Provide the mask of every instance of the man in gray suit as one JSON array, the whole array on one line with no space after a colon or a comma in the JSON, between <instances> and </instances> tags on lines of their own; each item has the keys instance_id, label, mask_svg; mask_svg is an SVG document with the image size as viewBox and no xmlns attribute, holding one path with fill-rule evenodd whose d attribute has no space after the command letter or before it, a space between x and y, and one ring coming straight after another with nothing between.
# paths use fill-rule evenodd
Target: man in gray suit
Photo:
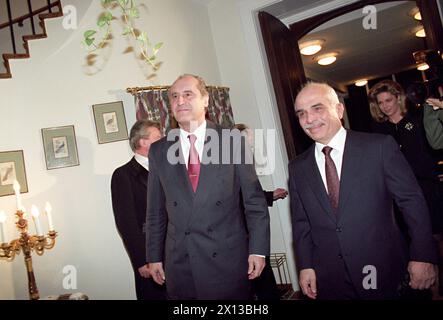
<instances>
[{"instance_id":1,"label":"man in gray suit","mask_svg":"<svg viewBox=\"0 0 443 320\"><path fill-rule=\"evenodd\" d=\"M300 273L299 280L303 293L313 299L397 299L404 280L414 289L428 289L435 281L435 265L437 258L432 239L430 219L425 200L412 171L395 142L390 136L354 132L345 130L341 124L344 108L333 89L326 84L310 83L301 90L295 101L295 110L302 128L316 143L289 164L290 193L295 254ZM393 217L393 199L398 204L408 228L411 241L408 247Z\"/></svg>"},{"instance_id":2,"label":"man in gray suit","mask_svg":"<svg viewBox=\"0 0 443 320\"><path fill-rule=\"evenodd\" d=\"M251 161L239 160L236 156L248 151L244 144L232 144L230 139L223 139L222 129L211 122L204 120L209 98L204 82L200 77L192 75L183 75L176 80L170 89L169 96L172 112L180 127L175 133L175 140L172 132L165 138L152 145L149 157L150 165L150 176L148 185L147 232L147 258L153 279L161 285L166 281L169 299L250 299L250 280L259 277L265 264L265 256L269 255L270 238L268 209L264 195Z\"/></svg>"}]
</instances>

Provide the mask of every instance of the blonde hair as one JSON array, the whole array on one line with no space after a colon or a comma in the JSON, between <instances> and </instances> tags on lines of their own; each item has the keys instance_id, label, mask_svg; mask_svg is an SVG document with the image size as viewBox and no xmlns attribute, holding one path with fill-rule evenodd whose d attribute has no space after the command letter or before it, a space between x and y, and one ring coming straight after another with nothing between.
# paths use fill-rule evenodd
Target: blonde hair
<instances>
[{"instance_id":1,"label":"blonde hair","mask_svg":"<svg viewBox=\"0 0 443 320\"><path fill-rule=\"evenodd\" d=\"M378 103L377 98L378 95L385 92L393 95L399 100L400 106L401 116L406 115L407 111L405 99L406 99L405 93L401 85L394 81L390 80L384 80L379 82L371 88L368 95L368 99L370 108L370 112L373 119L378 122L384 122L388 120L388 116L385 115L381 110Z\"/></svg>"}]
</instances>

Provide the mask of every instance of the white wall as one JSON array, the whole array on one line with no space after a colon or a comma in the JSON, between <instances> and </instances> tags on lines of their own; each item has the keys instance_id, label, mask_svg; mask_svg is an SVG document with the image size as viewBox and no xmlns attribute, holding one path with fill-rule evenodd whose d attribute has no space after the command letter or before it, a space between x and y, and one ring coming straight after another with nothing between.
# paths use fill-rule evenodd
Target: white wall
<instances>
[{"instance_id":1,"label":"white wall","mask_svg":"<svg viewBox=\"0 0 443 320\"><path fill-rule=\"evenodd\" d=\"M255 25L249 25L247 20L254 17L253 11L260 6L260 1L224 0L213 0L209 6L209 13L222 82L231 88L231 98L236 122L243 122L256 129L267 129L276 130L275 153L270 156L275 156L276 169L272 175L261 176L260 179L265 190L273 190L279 187L287 188L287 156L283 141L279 116L276 104L270 95L264 96L271 87L269 83L259 84L257 74L264 76L267 69L267 60L261 60L261 52L252 54L249 48L252 43L259 43L261 36L256 33ZM290 275L294 288L298 289L292 250L291 227L289 213L289 198L276 202L270 210L271 222L271 253L287 253ZM253 27L252 32L247 27Z\"/></svg>"},{"instance_id":2,"label":"white wall","mask_svg":"<svg viewBox=\"0 0 443 320\"><path fill-rule=\"evenodd\" d=\"M114 169L127 161L132 156L126 141L98 145L91 106L95 104L123 100L128 128L136 121L132 96L123 92L126 87L136 86L170 84L181 73L195 73L204 77L210 85L231 85L221 81L206 7L190 0L145 0L147 11L142 10L142 18L136 23L140 29L147 30L153 42L161 41L165 44L158 57L164 63L156 76L146 80L151 73L135 61L133 54L122 54L128 44L120 35L122 30L115 28L115 38L107 54L107 61L100 59L102 71L85 66L85 52L80 45L84 31L93 26L100 11L99 1L93 1L83 18L77 30L63 30L61 18L47 22L49 38L32 42L30 46L31 59L11 61L12 80L0 80L0 151L24 150L29 193L23 195L23 201L28 210L33 203L42 208L47 200L52 203L54 223L59 234L55 248L40 256L33 255L35 275L41 296L67 293L62 285L64 275L62 271L65 266L72 265L77 269L78 285L77 290L87 294L93 299L135 299L134 287L131 267L114 224L110 195L110 178ZM80 166L46 171L41 138L41 128L74 125L77 138ZM0 260L0 299L28 299L27 282L23 258L21 254L11 263ZM13 226L14 196L0 197L0 208L8 213L7 235L9 239L17 236Z\"/></svg>"}]
</instances>

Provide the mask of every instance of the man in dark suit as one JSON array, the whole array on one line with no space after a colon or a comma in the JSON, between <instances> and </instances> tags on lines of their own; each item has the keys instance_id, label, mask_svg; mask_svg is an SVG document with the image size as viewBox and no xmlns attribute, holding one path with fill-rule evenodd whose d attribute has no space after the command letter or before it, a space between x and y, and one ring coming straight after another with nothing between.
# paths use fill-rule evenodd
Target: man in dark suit
<instances>
[{"instance_id":1,"label":"man in dark suit","mask_svg":"<svg viewBox=\"0 0 443 320\"><path fill-rule=\"evenodd\" d=\"M410 286L415 289L429 288L435 281L435 266L437 259L432 237L430 219L424 198L411 169L392 138L384 135L360 133L345 130L341 125L344 109L333 89L325 84L309 83L299 93L295 102L295 110L302 128L316 142L313 146L289 163L291 209L296 260L298 265L300 286L304 294L313 299L395 299L406 274ZM409 230L411 241L408 247L393 217L393 199L398 204Z\"/></svg>"},{"instance_id":2,"label":"man in dark suit","mask_svg":"<svg viewBox=\"0 0 443 320\"><path fill-rule=\"evenodd\" d=\"M158 300L165 299L165 290L150 279L150 275L146 259L146 244L145 229L147 198L147 185L149 173L149 162L147 157L151 144L161 138L160 124L147 120L140 120L135 123L131 129L129 142L135 156L127 163L114 171L111 182L112 203L116 225L130 259L134 271L137 300Z\"/></svg>"},{"instance_id":3,"label":"man in dark suit","mask_svg":"<svg viewBox=\"0 0 443 320\"><path fill-rule=\"evenodd\" d=\"M151 169L148 185L147 236L147 254L150 272L157 283L163 284L165 280L169 299L250 299L250 280L259 277L265 264L265 256L269 254L269 217L265 198L253 166L251 154L247 155L244 143L233 143L224 137L222 129L211 122L204 119L209 97L204 81L200 77L192 75L183 75L176 80L169 91L172 113L179 124L180 128L169 133L167 137L152 145L149 157ZM245 162L245 154L250 161Z\"/></svg>"}]
</instances>

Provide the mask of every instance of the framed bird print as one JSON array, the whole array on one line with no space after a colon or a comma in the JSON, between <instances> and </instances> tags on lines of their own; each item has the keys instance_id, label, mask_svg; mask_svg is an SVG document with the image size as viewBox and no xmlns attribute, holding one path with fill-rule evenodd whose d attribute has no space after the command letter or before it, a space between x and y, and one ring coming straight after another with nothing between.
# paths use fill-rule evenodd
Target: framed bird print
<instances>
[{"instance_id":1,"label":"framed bird print","mask_svg":"<svg viewBox=\"0 0 443 320\"><path fill-rule=\"evenodd\" d=\"M21 150L19 151L12 151L0 152L0 196L14 195L14 191L13 187L14 181L18 181L21 187L21 193L25 193L28 192L28 187L27 183L25 167L23 151Z\"/></svg>"},{"instance_id":2,"label":"framed bird print","mask_svg":"<svg viewBox=\"0 0 443 320\"><path fill-rule=\"evenodd\" d=\"M123 104L122 101L100 104L92 105L98 140L98 143L101 144L118 141L127 140L128 138L128 133L124 111Z\"/></svg>"},{"instance_id":3,"label":"framed bird print","mask_svg":"<svg viewBox=\"0 0 443 320\"><path fill-rule=\"evenodd\" d=\"M46 128L42 129L42 133L46 165L48 170L67 167L75 166L79 165L79 161L74 126L69 126Z\"/></svg>"}]
</instances>

